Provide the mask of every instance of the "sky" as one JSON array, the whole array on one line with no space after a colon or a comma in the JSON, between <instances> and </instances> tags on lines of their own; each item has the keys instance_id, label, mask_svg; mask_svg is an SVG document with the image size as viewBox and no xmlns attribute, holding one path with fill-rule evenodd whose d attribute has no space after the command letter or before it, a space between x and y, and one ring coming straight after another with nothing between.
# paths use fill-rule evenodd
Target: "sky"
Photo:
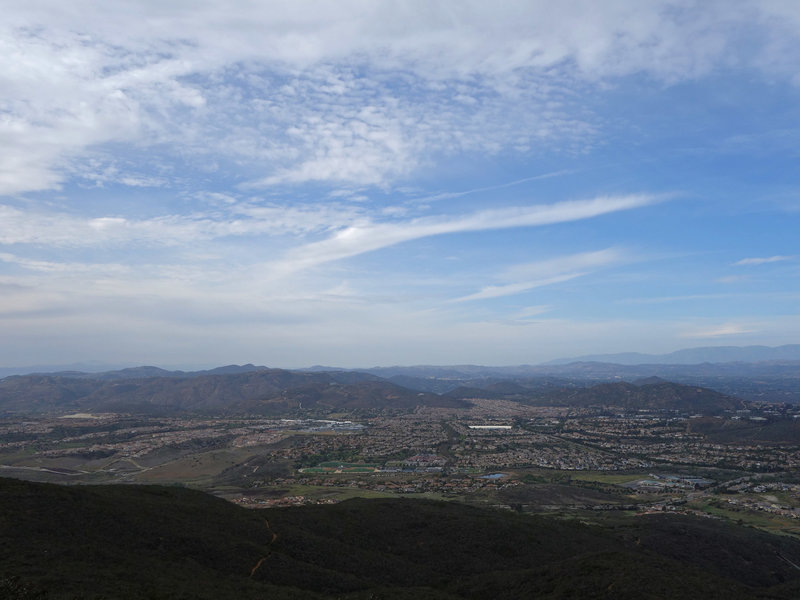
<instances>
[{"instance_id":1,"label":"sky","mask_svg":"<svg viewBox=\"0 0 800 600\"><path fill-rule=\"evenodd\" d=\"M81 1L5 0L0 28L0 366L87 363L196 367L251 363L278 367L452 364L517 365L579 355L630 351L658 353L699 346L799 343L800 328L800 2L773 0L491 2L479 1Z\"/></svg>"}]
</instances>

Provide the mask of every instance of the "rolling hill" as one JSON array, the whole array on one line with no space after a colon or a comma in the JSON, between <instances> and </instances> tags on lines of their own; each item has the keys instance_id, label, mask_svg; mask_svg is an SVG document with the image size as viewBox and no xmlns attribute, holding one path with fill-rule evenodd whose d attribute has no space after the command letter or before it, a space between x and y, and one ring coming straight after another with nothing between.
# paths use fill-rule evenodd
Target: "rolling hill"
<instances>
[{"instance_id":1,"label":"rolling hill","mask_svg":"<svg viewBox=\"0 0 800 600\"><path fill-rule=\"evenodd\" d=\"M609 406L627 410L664 409L714 414L746 407L742 400L703 387L684 385L651 378L636 384L621 382L599 384L587 387L554 378L507 380L488 379L457 387L441 394L414 390L370 374L348 371L318 372L289 371L248 366L242 367L228 366L208 372L162 375L148 367L87 376L70 376L63 374L11 376L0 380L0 413L17 414L80 412L117 412L147 414L259 415L272 416L292 414L329 414L342 411L411 411L417 406L468 408L470 398L495 398L535 405L573 406ZM129 373L131 378L120 378Z\"/></svg>"},{"instance_id":2,"label":"rolling hill","mask_svg":"<svg viewBox=\"0 0 800 600\"><path fill-rule=\"evenodd\" d=\"M586 388L559 390L547 394L536 403L544 404L583 407L590 406L619 407L629 411L638 410L674 410L707 414L715 414L728 410L736 410L746 408L746 403L740 399L725 395L710 389L663 381L639 385L623 382L600 384Z\"/></svg>"},{"instance_id":3,"label":"rolling hill","mask_svg":"<svg viewBox=\"0 0 800 600\"><path fill-rule=\"evenodd\" d=\"M0 595L11 600L27 598L276 598L439 598L443 599L518 598L565 598L664 599L688 597L731 600L757 598L791 599L800 591L800 541L708 520L674 515L659 515L621 520L603 528L576 522L425 500L352 500L336 505L259 510L248 510L196 491L152 486L58 486L0 478Z\"/></svg>"},{"instance_id":4,"label":"rolling hill","mask_svg":"<svg viewBox=\"0 0 800 600\"><path fill-rule=\"evenodd\" d=\"M8 413L32 413L73 411L128 412L167 414L189 413L200 414L245 414L278 415L300 410L326 413L341 410L410 410L419 405L442 406L464 406L459 400L407 389L371 375L351 372L308 373L275 369L262 369L235 373L185 376L136 377L131 379L74 377L59 375L37 375L13 376L0 380L0 411Z\"/></svg>"}]
</instances>

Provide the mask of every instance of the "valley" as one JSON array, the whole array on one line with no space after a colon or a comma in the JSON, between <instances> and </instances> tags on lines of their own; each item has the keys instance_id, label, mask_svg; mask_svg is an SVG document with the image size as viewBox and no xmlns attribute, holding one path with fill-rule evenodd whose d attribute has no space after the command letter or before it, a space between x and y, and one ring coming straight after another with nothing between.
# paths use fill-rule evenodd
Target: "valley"
<instances>
[{"instance_id":1,"label":"valley","mask_svg":"<svg viewBox=\"0 0 800 600\"><path fill-rule=\"evenodd\" d=\"M282 417L242 416L157 416L126 413L82 413L6 416L0 421L0 475L39 481L73 484L103 483L176 485L202 490L250 508L333 503L356 497L401 497L452 500L525 512L554 512L577 517L589 513L598 519L610 512L641 514L656 511L688 512L740 522L791 535L800 535L800 406L781 404L748 404L748 408L714 408L705 415L675 408L635 408L582 402L579 406L540 406L506 399L464 398L465 407L421 406L408 409L318 411L315 416L297 411Z\"/></svg>"},{"instance_id":2,"label":"valley","mask_svg":"<svg viewBox=\"0 0 800 600\"><path fill-rule=\"evenodd\" d=\"M502 592L507 597L583 597L588 590L606 590L600 597L794 598L800 581L794 564L800 563L800 405L781 401L753 401L695 384L674 383L654 376L630 381L543 377L475 371L419 372L423 377L387 380L374 373L331 371L296 372L245 365L194 373L170 372L148 367L99 374L61 373L12 376L0 380L0 503L5 503L0 533L6 548L14 548L0 571L0 592L11 599L71 597L89 593L122 598L334 598L482 598ZM51 556L59 557L58 567L47 567Z\"/></svg>"}]
</instances>

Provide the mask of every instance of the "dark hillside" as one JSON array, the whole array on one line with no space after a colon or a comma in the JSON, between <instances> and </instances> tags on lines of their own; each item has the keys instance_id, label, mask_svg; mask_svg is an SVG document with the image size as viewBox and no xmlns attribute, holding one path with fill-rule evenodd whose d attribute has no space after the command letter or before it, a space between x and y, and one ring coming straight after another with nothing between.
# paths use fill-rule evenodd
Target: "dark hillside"
<instances>
[{"instance_id":1,"label":"dark hillside","mask_svg":"<svg viewBox=\"0 0 800 600\"><path fill-rule=\"evenodd\" d=\"M261 514L246 511L217 498L180 488L114 486L66 487L0 478L0 592L5 585L7 599L15 587L41 593L45 598L208 598L257 597L256 592L267 588L248 581L249 571L268 550L272 536ZM271 597L290 598L290 593Z\"/></svg>"},{"instance_id":2,"label":"dark hillside","mask_svg":"<svg viewBox=\"0 0 800 600\"><path fill-rule=\"evenodd\" d=\"M548 405L583 406L603 406L623 408L627 410L649 409L666 410L675 410L708 414L716 414L724 411L746 408L746 404L740 399L725 395L710 389L667 382L647 383L640 386L624 382L600 384L587 388L564 389L548 393L536 400L535 404Z\"/></svg>"},{"instance_id":3,"label":"dark hillside","mask_svg":"<svg viewBox=\"0 0 800 600\"><path fill-rule=\"evenodd\" d=\"M614 527L591 527L575 522L476 508L460 504L412 500L352 500L335 505L249 511L202 493L178 488L126 486L68 487L0 479L0 595L4 598L238 598L430 598L471 599L494 598L592 598L625 599L716 598L728 600L752 598L795 599L800 579L800 542L708 520L669 515L623 519Z\"/></svg>"},{"instance_id":4,"label":"dark hillside","mask_svg":"<svg viewBox=\"0 0 800 600\"><path fill-rule=\"evenodd\" d=\"M782 537L756 532L744 527L732 527L713 519L700 519L677 515L669 517L654 514L641 516L629 533L640 547L674 559L687 565L695 566L724 577L740 581L753 586L768 586L797 578L797 557L798 543Z\"/></svg>"},{"instance_id":5,"label":"dark hillside","mask_svg":"<svg viewBox=\"0 0 800 600\"><path fill-rule=\"evenodd\" d=\"M779 444L800 444L800 422L796 420L754 421L747 419L737 421L706 418L693 420L691 424L691 431L703 434L710 441L721 443L747 442L752 443Z\"/></svg>"}]
</instances>

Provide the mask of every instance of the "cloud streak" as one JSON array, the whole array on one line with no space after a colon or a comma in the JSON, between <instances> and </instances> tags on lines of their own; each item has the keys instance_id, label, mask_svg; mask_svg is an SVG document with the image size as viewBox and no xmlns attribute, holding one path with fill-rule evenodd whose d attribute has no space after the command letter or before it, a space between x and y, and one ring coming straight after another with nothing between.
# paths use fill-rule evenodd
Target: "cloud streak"
<instances>
[{"instance_id":1,"label":"cloud streak","mask_svg":"<svg viewBox=\"0 0 800 600\"><path fill-rule=\"evenodd\" d=\"M583 276L593 271L627 261L626 255L618 249L610 248L604 250L575 254L537 262L514 266L506 271L506 277L519 280L510 284L488 286L476 293L456 299L454 302L461 302L496 298L516 294L536 288L563 282Z\"/></svg>"},{"instance_id":2,"label":"cloud streak","mask_svg":"<svg viewBox=\"0 0 800 600\"><path fill-rule=\"evenodd\" d=\"M791 260L795 257L793 256L787 256L775 255L777 256L765 257L757 257L745 258L733 263L736 266L753 266Z\"/></svg>"},{"instance_id":3,"label":"cloud streak","mask_svg":"<svg viewBox=\"0 0 800 600\"><path fill-rule=\"evenodd\" d=\"M680 337L687 338L714 338L739 335L749 333L753 333L757 330L747 328L743 325L734 323L728 323L713 328L684 332Z\"/></svg>"},{"instance_id":4,"label":"cloud streak","mask_svg":"<svg viewBox=\"0 0 800 600\"><path fill-rule=\"evenodd\" d=\"M0 244L29 244L60 247L90 247L100 245L124 246L130 244L145 244L155 246L178 246L200 241L232 237L255 236L302 235L348 225L359 217L359 209L333 203L321 206L283 206L240 203L215 212L165 215L147 219L139 219L119 216L81 217L59 212L29 211L6 205L0 205Z\"/></svg>"},{"instance_id":5,"label":"cloud streak","mask_svg":"<svg viewBox=\"0 0 800 600\"><path fill-rule=\"evenodd\" d=\"M314 242L290 251L283 260L272 266L279 273L287 273L354 256L416 239L447 234L511 228L540 226L586 219L612 213L651 205L664 198L653 195L640 194L624 196L604 196L592 199L481 211L469 215L452 218L433 217L415 219L407 222L378 224L372 223L351 226L322 241Z\"/></svg>"},{"instance_id":6,"label":"cloud streak","mask_svg":"<svg viewBox=\"0 0 800 600\"><path fill-rule=\"evenodd\" d=\"M0 253L0 262L15 264L24 269L30 271L44 273L48 273L56 275L62 273L70 274L81 273L89 273L109 275L118 275L130 273L130 267L120 264L90 264L57 262L53 261L31 260L8 253Z\"/></svg>"}]
</instances>

